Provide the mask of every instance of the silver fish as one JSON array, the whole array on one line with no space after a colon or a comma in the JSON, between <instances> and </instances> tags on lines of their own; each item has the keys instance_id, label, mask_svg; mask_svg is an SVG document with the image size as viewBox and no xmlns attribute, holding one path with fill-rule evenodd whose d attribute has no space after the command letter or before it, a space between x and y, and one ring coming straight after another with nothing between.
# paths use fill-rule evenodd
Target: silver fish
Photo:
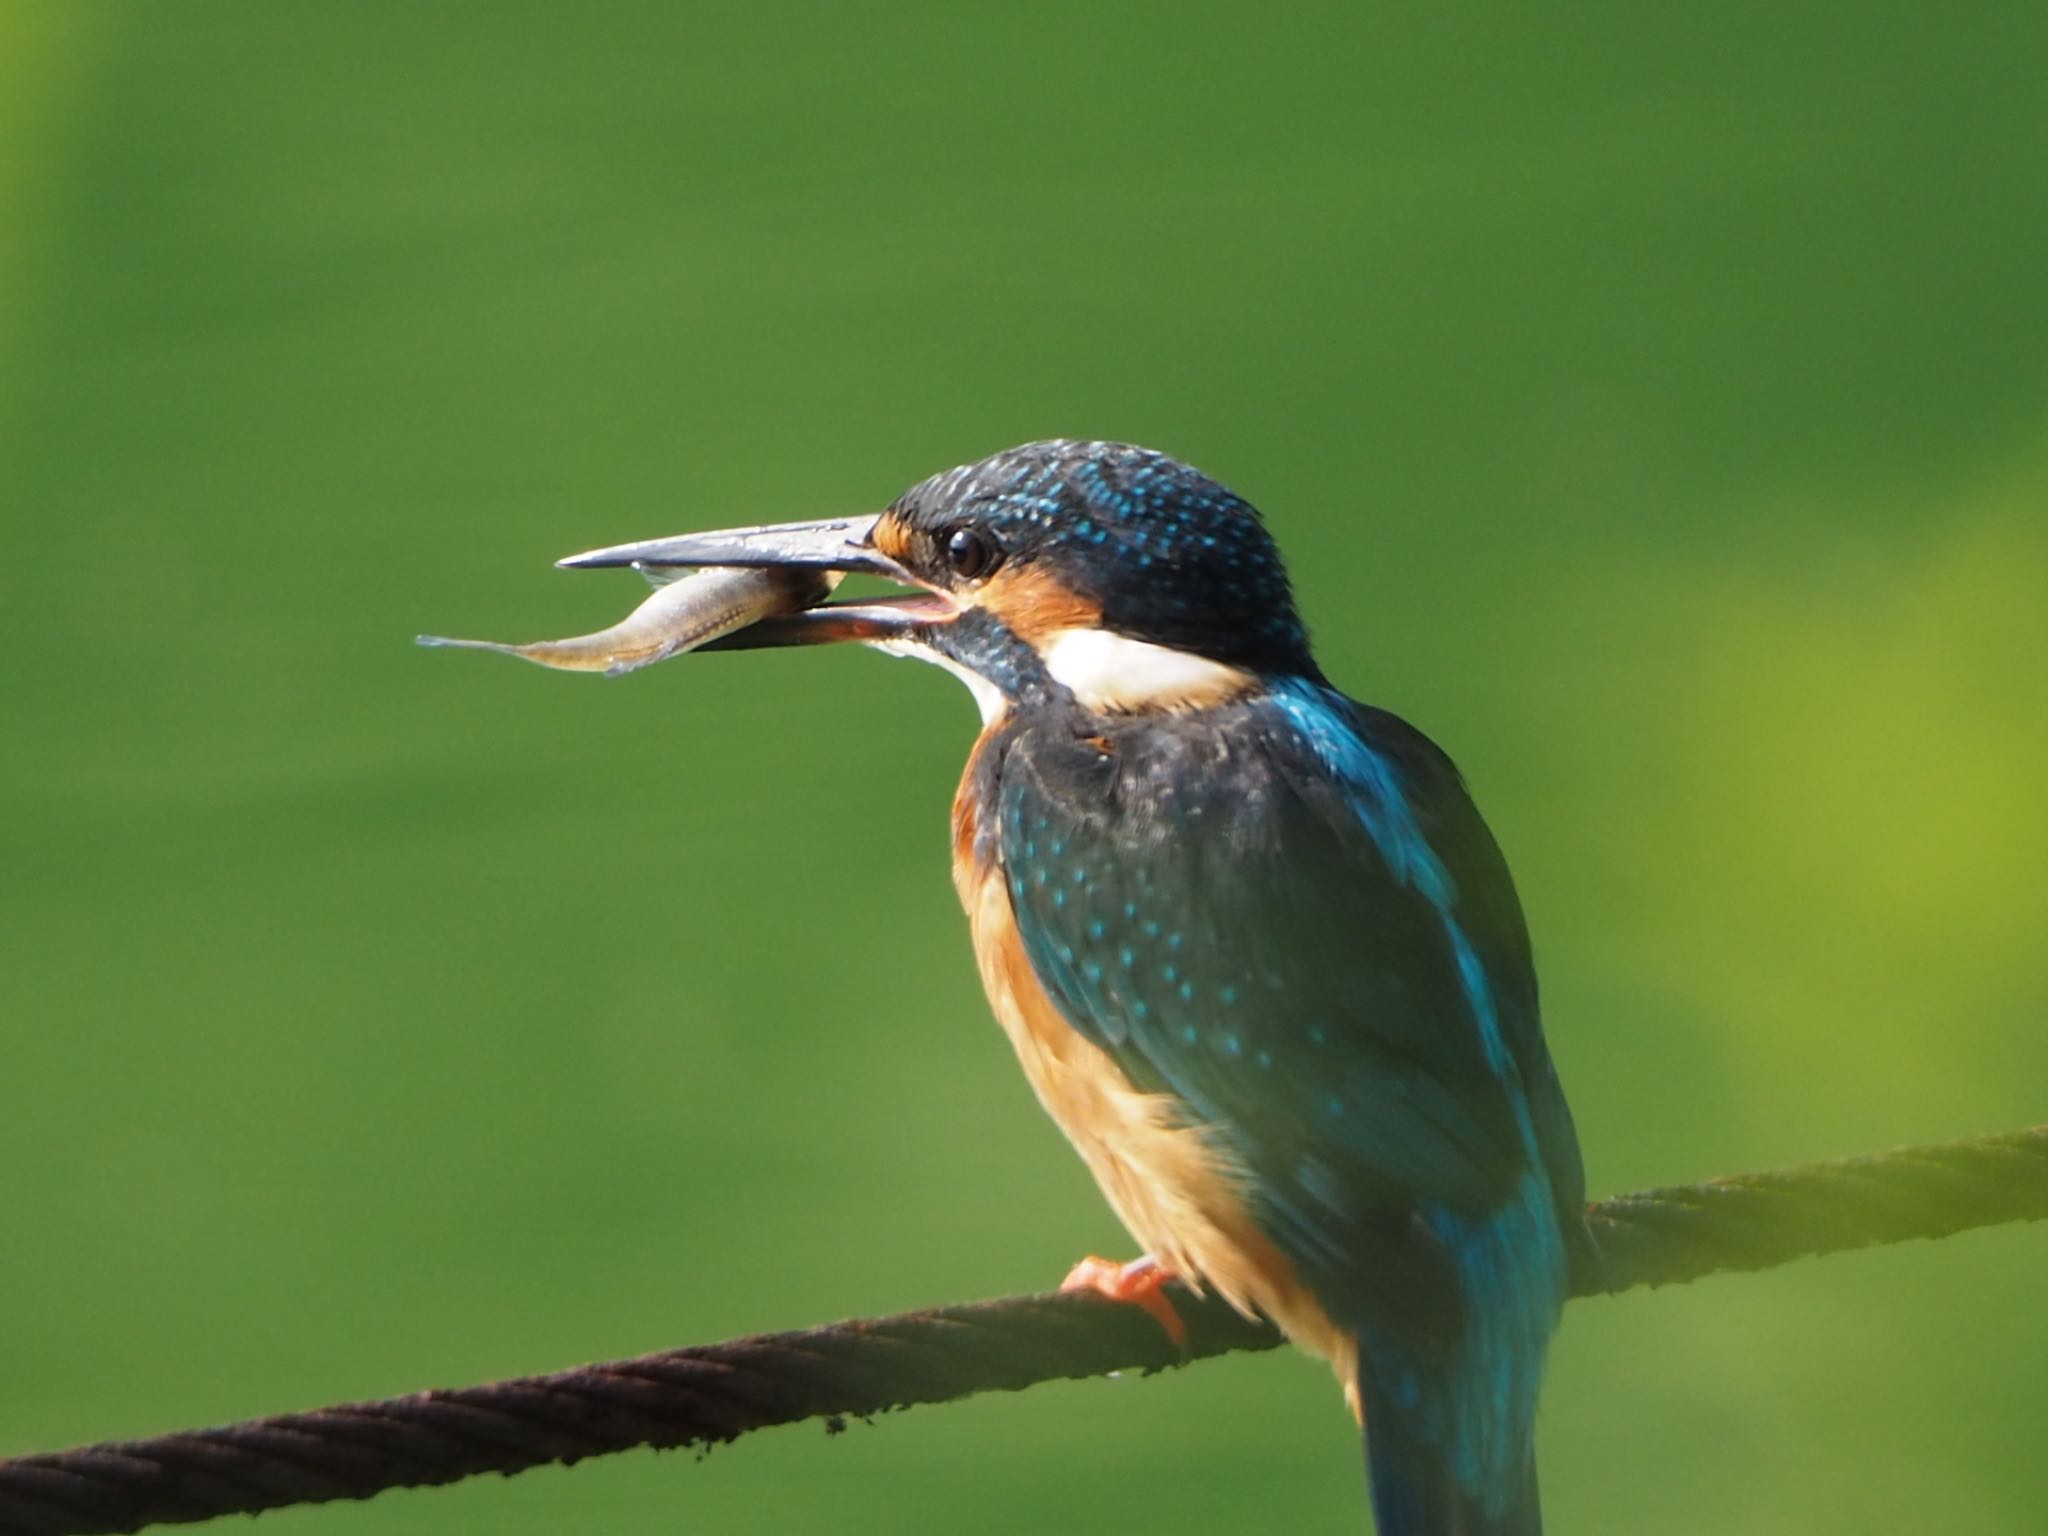
<instances>
[{"instance_id":1,"label":"silver fish","mask_svg":"<svg viewBox=\"0 0 2048 1536\"><path fill-rule=\"evenodd\" d=\"M828 595L839 579L839 573L782 567L706 569L692 574L636 564L635 568L656 587L653 593L622 621L606 629L578 637L520 644L424 635L416 637L421 646L481 649L516 656L553 669L602 672L613 677L678 655L769 616L807 609Z\"/></svg>"}]
</instances>

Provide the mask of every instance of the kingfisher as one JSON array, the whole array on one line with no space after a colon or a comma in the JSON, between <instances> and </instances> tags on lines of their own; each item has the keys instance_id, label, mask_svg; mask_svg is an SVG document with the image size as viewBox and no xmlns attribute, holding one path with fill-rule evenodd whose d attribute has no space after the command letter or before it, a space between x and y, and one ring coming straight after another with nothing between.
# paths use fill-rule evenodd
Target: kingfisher
<instances>
[{"instance_id":1,"label":"kingfisher","mask_svg":"<svg viewBox=\"0 0 2048 1536\"><path fill-rule=\"evenodd\" d=\"M1126 1264L1086 1259L1068 1281L1149 1307L1179 1336L1165 1282L1211 1289L1330 1364L1363 1431L1371 1502L1380 1536L1530 1536L1541 1529L1533 1430L1544 1359L1585 1239L1582 1165L1572 1121L1541 1031L1530 944L1507 864L1448 756L1413 726L1336 691L1317 666L1275 543L1253 506L1183 461L1126 443L1059 440L1029 443L923 480L878 514L683 535L592 551L562 565L783 567L889 577L908 593L769 616L706 650L853 641L938 664L967 683L983 719L951 811L954 872L986 994L1039 1100L1079 1153L1144 1256Z\"/></svg>"}]
</instances>

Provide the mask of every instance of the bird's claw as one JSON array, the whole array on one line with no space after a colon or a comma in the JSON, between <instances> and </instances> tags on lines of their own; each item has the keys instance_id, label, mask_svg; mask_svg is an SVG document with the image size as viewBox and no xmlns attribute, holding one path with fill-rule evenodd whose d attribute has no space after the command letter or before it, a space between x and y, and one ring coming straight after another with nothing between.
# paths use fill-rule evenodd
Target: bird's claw
<instances>
[{"instance_id":1,"label":"bird's claw","mask_svg":"<svg viewBox=\"0 0 2048 1536\"><path fill-rule=\"evenodd\" d=\"M1061 1293L1092 1291L1111 1300L1137 1305L1153 1317L1178 1349L1185 1354L1189 1343L1186 1325L1162 1289L1176 1277L1156 1257L1148 1254L1123 1265L1091 1254L1075 1265L1060 1285Z\"/></svg>"}]
</instances>

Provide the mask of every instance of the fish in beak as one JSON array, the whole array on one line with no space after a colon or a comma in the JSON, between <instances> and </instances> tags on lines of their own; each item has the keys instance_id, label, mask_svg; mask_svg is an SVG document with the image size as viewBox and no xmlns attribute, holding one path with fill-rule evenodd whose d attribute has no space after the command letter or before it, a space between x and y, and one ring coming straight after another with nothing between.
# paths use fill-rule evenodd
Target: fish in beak
<instances>
[{"instance_id":1,"label":"fish in beak","mask_svg":"<svg viewBox=\"0 0 2048 1536\"><path fill-rule=\"evenodd\" d=\"M700 649L747 649L853 641L884 645L910 637L923 627L950 621L961 611L951 597L927 584L873 544L873 535L881 514L780 524L681 535L589 551L559 560L558 567L578 569L629 566L645 569L738 567L761 572L813 572L836 578L848 574L874 574L919 590L899 597L809 605L792 610L765 612L754 621L703 641Z\"/></svg>"},{"instance_id":2,"label":"fish in beak","mask_svg":"<svg viewBox=\"0 0 2048 1536\"><path fill-rule=\"evenodd\" d=\"M801 611L826 598L841 578L837 572L790 567L718 568L690 574L680 569L641 565L637 568L655 589L626 619L597 632L560 640L512 643L422 635L416 641L423 646L475 649L511 655L557 670L599 671L613 677L713 643L770 616Z\"/></svg>"}]
</instances>

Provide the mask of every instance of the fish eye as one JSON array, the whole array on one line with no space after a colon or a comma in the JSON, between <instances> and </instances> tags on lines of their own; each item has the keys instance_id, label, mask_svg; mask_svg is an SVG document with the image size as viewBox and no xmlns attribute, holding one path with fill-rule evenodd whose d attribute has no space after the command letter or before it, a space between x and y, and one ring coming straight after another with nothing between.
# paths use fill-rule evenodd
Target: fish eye
<instances>
[{"instance_id":1,"label":"fish eye","mask_svg":"<svg viewBox=\"0 0 2048 1536\"><path fill-rule=\"evenodd\" d=\"M960 580L974 580L987 574L1000 563L1001 552L989 536L975 528L963 526L954 529L945 540L944 556L951 573Z\"/></svg>"}]
</instances>

